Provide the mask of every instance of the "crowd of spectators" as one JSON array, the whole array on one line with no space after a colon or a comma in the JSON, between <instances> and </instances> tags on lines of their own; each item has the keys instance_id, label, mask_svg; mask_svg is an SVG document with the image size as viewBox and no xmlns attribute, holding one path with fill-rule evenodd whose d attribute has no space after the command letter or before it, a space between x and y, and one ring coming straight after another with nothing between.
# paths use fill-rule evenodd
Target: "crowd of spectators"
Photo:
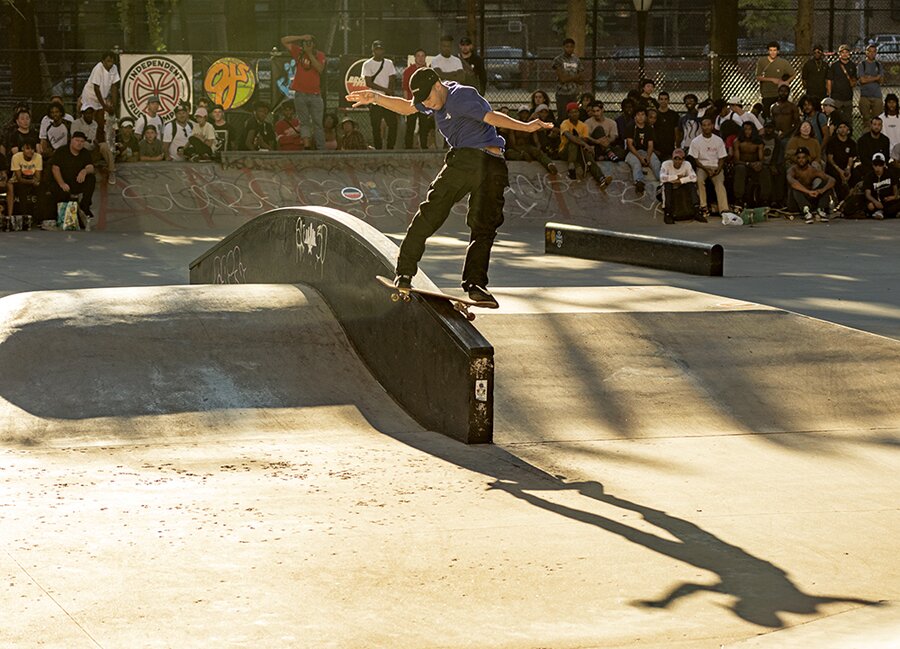
<instances>
[{"instance_id":1,"label":"crowd of spectators","mask_svg":"<svg viewBox=\"0 0 900 649\"><path fill-rule=\"evenodd\" d=\"M894 176L900 167L900 101L893 92L882 97L883 68L874 45L868 45L864 60L853 62L849 46L840 45L837 59L829 65L819 45L799 72L805 92L794 100L790 83L798 73L771 42L755 68L761 101L749 107L742 97L702 101L692 92L681 97L683 111L673 110L669 93L645 78L619 102L614 115L590 92L586 66L574 53L575 41L566 39L551 66L557 78L553 99L541 88L531 93L529 104L497 109L525 121L536 118L554 123L555 128L531 133L505 131L507 159L539 162L552 176L564 172L571 180L589 175L605 189L618 169L630 177L636 194L644 194L649 182L656 188L668 224L680 219L708 220L710 216L761 206L803 215L805 222L826 221L839 210L845 216L893 217L900 212L900 185ZM140 161L214 161L226 150L274 151L394 149L397 145L399 126L404 126L402 144L406 149L445 147L432 118L418 112L399 124L396 113L370 106L371 146L353 120L326 113L320 90L326 58L310 34L282 37L282 43L297 63L291 87L295 95L272 110L268 103L256 101L249 116L239 119L201 97L195 106L177 105L170 120L162 119L160 98L149 96L136 119L117 117L119 75L112 52L105 53L92 71L70 115L61 96L52 97L39 121L27 106L18 106L0 132L0 190L6 189L3 227L10 226L10 214L31 213L42 195L60 201L77 198L85 217L90 217L96 169L103 168L109 184L116 184L116 164ZM454 38L445 35L430 62L424 49L417 50L410 65L400 71L386 55L382 40L372 42L372 56L362 64L362 76L367 87L411 98L409 79L416 70L430 65L443 79L474 86L483 94L487 84L485 65L468 37L461 38L454 54ZM854 136L852 118L856 88L863 132Z\"/></svg>"}]
</instances>

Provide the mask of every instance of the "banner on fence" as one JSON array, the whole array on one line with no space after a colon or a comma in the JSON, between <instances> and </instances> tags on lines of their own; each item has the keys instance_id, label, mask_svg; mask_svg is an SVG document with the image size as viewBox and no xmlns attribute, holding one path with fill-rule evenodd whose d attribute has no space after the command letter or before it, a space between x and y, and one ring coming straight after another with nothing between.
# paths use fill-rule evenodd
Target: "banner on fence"
<instances>
[{"instance_id":1,"label":"banner on fence","mask_svg":"<svg viewBox=\"0 0 900 649\"><path fill-rule=\"evenodd\" d=\"M151 96L160 98L160 116L166 121L173 116L175 107L182 102L192 103L192 78L193 68L191 55L136 54L121 54L120 61L122 73L121 89L122 101L121 116L129 115L135 118L141 114Z\"/></svg>"}]
</instances>

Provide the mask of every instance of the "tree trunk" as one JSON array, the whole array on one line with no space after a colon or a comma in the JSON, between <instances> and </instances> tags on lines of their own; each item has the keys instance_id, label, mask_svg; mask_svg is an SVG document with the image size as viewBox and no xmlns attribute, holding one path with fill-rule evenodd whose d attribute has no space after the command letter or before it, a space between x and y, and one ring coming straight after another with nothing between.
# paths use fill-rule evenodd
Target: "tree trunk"
<instances>
[{"instance_id":1,"label":"tree trunk","mask_svg":"<svg viewBox=\"0 0 900 649\"><path fill-rule=\"evenodd\" d=\"M813 1L814 0L798 0L797 9L797 16L795 26L795 52L802 54L811 54L812 48Z\"/></svg>"},{"instance_id":2,"label":"tree trunk","mask_svg":"<svg viewBox=\"0 0 900 649\"><path fill-rule=\"evenodd\" d=\"M479 42L480 41L479 34L477 27L477 14L478 0L466 0L467 18L467 31L466 35L471 38L478 51L483 51L484 44Z\"/></svg>"},{"instance_id":3,"label":"tree trunk","mask_svg":"<svg viewBox=\"0 0 900 649\"><path fill-rule=\"evenodd\" d=\"M575 40L575 54L580 57L584 56L586 35L586 19L587 15L586 0L567 0L567 9L566 36Z\"/></svg>"},{"instance_id":4,"label":"tree trunk","mask_svg":"<svg viewBox=\"0 0 900 649\"><path fill-rule=\"evenodd\" d=\"M724 77L723 70L731 67L736 64L738 25L737 9L738 5L738 0L714 0L712 8L710 27L710 52L717 55L710 60L710 83L709 94L712 99L721 99Z\"/></svg>"},{"instance_id":5,"label":"tree trunk","mask_svg":"<svg viewBox=\"0 0 900 649\"><path fill-rule=\"evenodd\" d=\"M21 0L8 8L11 17L8 38L8 45L11 50L11 71L12 93L16 96L35 98L42 98L40 59L39 57L34 7L32 0Z\"/></svg>"}]
</instances>

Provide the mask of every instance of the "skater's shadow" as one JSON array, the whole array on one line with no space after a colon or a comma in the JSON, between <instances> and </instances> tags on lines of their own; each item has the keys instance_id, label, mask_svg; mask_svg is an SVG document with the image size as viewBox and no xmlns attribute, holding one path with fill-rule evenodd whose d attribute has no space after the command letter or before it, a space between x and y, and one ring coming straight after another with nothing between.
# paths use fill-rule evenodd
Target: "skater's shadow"
<instances>
[{"instance_id":1,"label":"skater's shadow","mask_svg":"<svg viewBox=\"0 0 900 649\"><path fill-rule=\"evenodd\" d=\"M492 489L502 490L530 504L572 519L598 527L658 553L713 573L718 576L718 583L711 584L684 582L660 598L635 601L634 606L653 608L666 608L683 598L704 591L732 596L735 602L729 608L741 618L756 625L778 629L785 625L782 615L786 613L809 615L820 613L820 605L838 602L863 605L880 605L876 602L848 597L811 595L798 588L781 568L721 539L693 523L650 507L640 505L606 493L602 484L593 481L568 483L557 480L551 489L574 490L592 499L639 514L647 522L675 537L677 541L643 531L596 513L581 510L549 501L534 494L535 486L499 479L490 484Z\"/></svg>"}]
</instances>

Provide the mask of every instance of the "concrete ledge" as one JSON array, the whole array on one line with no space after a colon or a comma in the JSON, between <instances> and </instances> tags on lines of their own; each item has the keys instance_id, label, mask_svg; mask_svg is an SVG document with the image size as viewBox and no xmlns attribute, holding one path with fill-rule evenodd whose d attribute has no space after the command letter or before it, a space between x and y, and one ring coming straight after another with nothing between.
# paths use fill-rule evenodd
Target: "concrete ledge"
<instances>
[{"instance_id":1,"label":"concrete ledge","mask_svg":"<svg viewBox=\"0 0 900 649\"><path fill-rule=\"evenodd\" d=\"M420 300L400 304L389 301L389 292L375 281L375 275L392 276L398 249L396 245L368 224L338 210L318 207L295 207L269 211L247 223L190 264L190 283L305 283L319 291L331 307L350 340L377 380L421 425L466 443L490 443L493 435L493 347L466 319L445 303ZM437 287L420 272L413 285L433 289Z\"/></svg>"},{"instance_id":2,"label":"concrete ledge","mask_svg":"<svg viewBox=\"0 0 900 649\"><path fill-rule=\"evenodd\" d=\"M723 276L724 252L722 245L679 240L653 236L590 228L553 222L545 224L545 253L635 265L707 276Z\"/></svg>"}]
</instances>

